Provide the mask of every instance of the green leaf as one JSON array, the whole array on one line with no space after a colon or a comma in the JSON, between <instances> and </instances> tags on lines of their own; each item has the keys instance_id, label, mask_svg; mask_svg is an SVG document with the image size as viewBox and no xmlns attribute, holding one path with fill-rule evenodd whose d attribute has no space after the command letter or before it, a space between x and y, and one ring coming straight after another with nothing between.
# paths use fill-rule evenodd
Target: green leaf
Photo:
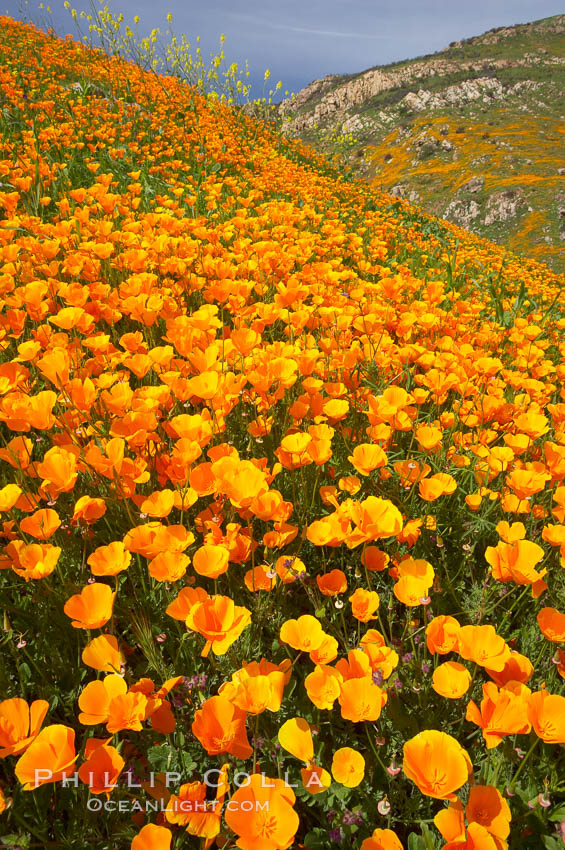
<instances>
[{"instance_id":1,"label":"green leaf","mask_svg":"<svg viewBox=\"0 0 565 850\"><path fill-rule=\"evenodd\" d=\"M161 771L166 770L169 765L169 759L171 752L168 744L164 743L150 749L147 756L151 767L156 771Z\"/></svg>"},{"instance_id":2,"label":"green leaf","mask_svg":"<svg viewBox=\"0 0 565 850\"><path fill-rule=\"evenodd\" d=\"M542 840L544 847L548 850L562 850L563 845L562 842L550 836L542 836Z\"/></svg>"},{"instance_id":3,"label":"green leaf","mask_svg":"<svg viewBox=\"0 0 565 850\"><path fill-rule=\"evenodd\" d=\"M565 820L565 803L564 803L552 809L547 818L551 821L559 821Z\"/></svg>"},{"instance_id":4,"label":"green leaf","mask_svg":"<svg viewBox=\"0 0 565 850\"><path fill-rule=\"evenodd\" d=\"M304 843L305 847L311 850L325 850L331 843L328 833L326 830L319 828L314 828L305 836Z\"/></svg>"},{"instance_id":5,"label":"green leaf","mask_svg":"<svg viewBox=\"0 0 565 850\"><path fill-rule=\"evenodd\" d=\"M415 833L411 833L408 838L408 850L427 850L426 845L423 838L419 835Z\"/></svg>"}]
</instances>

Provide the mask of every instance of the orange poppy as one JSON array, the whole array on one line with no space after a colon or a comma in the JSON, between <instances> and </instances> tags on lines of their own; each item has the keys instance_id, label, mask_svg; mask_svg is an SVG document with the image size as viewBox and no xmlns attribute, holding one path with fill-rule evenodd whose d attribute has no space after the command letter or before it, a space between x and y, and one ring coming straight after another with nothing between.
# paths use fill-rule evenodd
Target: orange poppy
<instances>
[{"instance_id":1,"label":"orange poppy","mask_svg":"<svg viewBox=\"0 0 565 850\"><path fill-rule=\"evenodd\" d=\"M438 666L434 671L432 679L432 687L439 695L451 699L457 699L464 695L468 690L471 682L471 676L468 670L462 665L453 661L448 661Z\"/></svg>"},{"instance_id":2,"label":"orange poppy","mask_svg":"<svg viewBox=\"0 0 565 850\"><path fill-rule=\"evenodd\" d=\"M466 719L478 725L482 730L483 738L488 749L498 746L504 737L514 734L524 734L530 731L530 723L528 716L529 690L520 683L511 682L499 689L492 681L482 685L483 695L480 710L472 699L468 704L466 712Z\"/></svg>"},{"instance_id":3,"label":"orange poppy","mask_svg":"<svg viewBox=\"0 0 565 850\"><path fill-rule=\"evenodd\" d=\"M214 595L200 602L196 602L190 609L186 619L187 627L205 637L206 643L201 655L205 658L211 649L216 655L224 655L232 644L238 639L244 629L251 623L251 612L243 606L236 606L231 598L218 595Z\"/></svg>"},{"instance_id":4,"label":"orange poppy","mask_svg":"<svg viewBox=\"0 0 565 850\"><path fill-rule=\"evenodd\" d=\"M105 793L109 796L113 787L117 782L119 776L125 765L125 761L114 746L104 744L92 750L87 756L87 760L79 767L78 775L81 780L89 786L90 793L95 794Z\"/></svg>"},{"instance_id":5,"label":"orange poppy","mask_svg":"<svg viewBox=\"0 0 565 850\"><path fill-rule=\"evenodd\" d=\"M333 756L331 768L331 772L334 779L341 784L348 788L352 788L356 787L362 782L365 772L365 758L356 750L348 747L344 747L337 750Z\"/></svg>"},{"instance_id":6,"label":"orange poppy","mask_svg":"<svg viewBox=\"0 0 565 850\"><path fill-rule=\"evenodd\" d=\"M146 824L141 830L133 839L131 845L131 850L170 850L172 838L172 834L170 830L165 827L150 824Z\"/></svg>"},{"instance_id":7,"label":"orange poppy","mask_svg":"<svg viewBox=\"0 0 565 850\"><path fill-rule=\"evenodd\" d=\"M307 676L305 680L305 687L309 698L317 708L331 710L333 707L341 692L342 678L341 674L335 669L328 665L317 665L314 671Z\"/></svg>"},{"instance_id":8,"label":"orange poppy","mask_svg":"<svg viewBox=\"0 0 565 850\"><path fill-rule=\"evenodd\" d=\"M203 703L202 708L196 711L192 727L192 732L206 750L209 755L217 755L223 753L229 753L237 758L244 759L248 758L252 753L247 736L246 725L246 713L221 694L210 698Z\"/></svg>"},{"instance_id":9,"label":"orange poppy","mask_svg":"<svg viewBox=\"0 0 565 850\"><path fill-rule=\"evenodd\" d=\"M117 639L112 635L108 635L104 634L91 640L90 642L84 649L81 656L83 663L92 668L104 672L115 673L119 673L124 660L123 653L120 652Z\"/></svg>"},{"instance_id":10,"label":"orange poppy","mask_svg":"<svg viewBox=\"0 0 565 850\"><path fill-rule=\"evenodd\" d=\"M298 578L306 576L306 566L302 560L294 556L280 556L275 563L275 570L283 584L290 584L295 582Z\"/></svg>"},{"instance_id":11,"label":"orange poppy","mask_svg":"<svg viewBox=\"0 0 565 850\"><path fill-rule=\"evenodd\" d=\"M352 615L359 621L365 623L370 620L375 619L374 615L378 609L380 602L378 594L374 591L369 591L362 588L357 588L353 594L349 598L352 608Z\"/></svg>"},{"instance_id":12,"label":"orange poppy","mask_svg":"<svg viewBox=\"0 0 565 850\"><path fill-rule=\"evenodd\" d=\"M365 721L374 722L380 717L381 711L387 700L386 693L379 688L369 677L362 678L352 678L342 683L338 699L341 709L342 717L355 723Z\"/></svg>"},{"instance_id":13,"label":"orange poppy","mask_svg":"<svg viewBox=\"0 0 565 850\"><path fill-rule=\"evenodd\" d=\"M228 570L229 564L229 551L223 546L207 544L196 550L192 559L195 572L210 579L216 579Z\"/></svg>"},{"instance_id":14,"label":"orange poppy","mask_svg":"<svg viewBox=\"0 0 565 850\"><path fill-rule=\"evenodd\" d=\"M60 781L71 769L78 756L75 751L75 731L64 725L56 724L43 728L16 763L15 768L15 774L25 791L33 790L42 785Z\"/></svg>"},{"instance_id":15,"label":"orange poppy","mask_svg":"<svg viewBox=\"0 0 565 850\"><path fill-rule=\"evenodd\" d=\"M558 643L565 642L565 615L554 608L550 607L545 607L537 614L537 622L542 633L549 641Z\"/></svg>"},{"instance_id":16,"label":"orange poppy","mask_svg":"<svg viewBox=\"0 0 565 850\"><path fill-rule=\"evenodd\" d=\"M550 694L543 686L540 691L531 694L527 708L528 718L537 736L547 743L565 744L565 697L557 694Z\"/></svg>"},{"instance_id":17,"label":"orange poppy","mask_svg":"<svg viewBox=\"0 0 565 850\"><path fill-rule=\"evenodd\" d=\"M502 670L510 657L510 650L503 638L497 635L495 628L490 625L477 626L469 625L461 628L457 636L459 654L466 659L474 662L481 666L497 671Z\"/></svg>"},{"instance_id":18,"label":"orange poppy","mask_svg":"<svg viewBox=\"0 0 565 850\"><path fill-rule=\"evenodd\" d=\"M386 465L387 461L387 456L381 446L377 444L362 443L355 446L352 456L347 457L349 461L361 475L368 476L373 470Z\"/></svg>"},{"instance_id":19,"label":"orange poppy","mask_svg":"<svg viewBox=\"0 0 565 850\"><path fill-rule=\"evenodd\" d=\"M263 564L256 567L252 570L248 570L244 576L244 583L249 592L254 593L260 591L271 591L276 585L277 579L269 565Z\"/></svg>"},{"instance_id":20,"label":"orange poppy","mask_svg":"<svg viewBox=\"0 0 565 850\"><path fill-rule=\"evenodd\" d=\"M427 646L430 653L445 654L457 649L458 634L461 628L460 624L454 617L447 615L439 615L432 619L426 628L426 636Z\"/></svg>"},{"instance_id":21,"label":"orange poppy","mask_svg":"<svg viewBox=\"0 0 565 850\"><path fill-rule=\"evenodd\" d=\"M173 583L181 579L185 574L190 563L190 558L181 552L165 551L157 554L148 564L148 570L151 577L157 581L168 582Z\"/></svg>"},{"instance_id":22,"label":"orange poppy","mask_svg":"<svg viewBox=\"0 0 565 850\"><path fill-rule=\"evenodd\" d=\"M25 751L37 736L49 708L49 703L44 700L35 700L30 705L24 700L20 698L12 698L0 702L0 758L4 758L10 755L18 755Z\"/></svg>"},{"instance_id":23,"label":"orange poppy","mask_svg":"<svg viewBox=\"0 0 565 850\"><path fill-rule=\"evenodd\" d=\"M0 491L0 512L7 512L11 510L17 502L23 491L18 485L12 483L4 486Z\"/></svg>"},{"instance_id":24,"label":"orange poppy","mask_svg":"<svg viewBox=\"0 0 565 850\"><path fill-rule=\"evenodd\" d=\"M98 547L88 558L87 561L94 576L113 576L128 568L131 562L132 557L130 552L126 550L123 541L115 541L107 545Z\"/></svg>"},{"instance_id":25,"label":"orange poppy","mask_svg":"<svg viewBox=\"0 0 565 850\"><path fill-rule=\"evenodd\" d=\"M87 684L79 696L78 703L80 710L78 721L85 725L94 725L107 722L109 715L111 701L116 697L127 693L127 684L121 676L116 674L109 674L101 680L97 680Z\"/></svg>"},{"instance_id":26,"label":"orange poppy","mask_svg":"<svg viewBox=\"0 0 565 850\"><path fill-rule=\"evenodd\" d=\"M376 828L370 837L365 839L361 845L360 850L403 850L402 844L396 834L391 829L386 829Z\"/></svg>"},{"instance_id":27,"label":"orange poppy","mask_svg":"<svg viewBox=\"0 0 565 850\"><path fill-rule=\"evenodd\" d=\"M316 577L316 581L319 589L323 595L332 597L344 593L347 589L347 580L345 574L340 569L335 569L327 573Z\"/></svg>"},{"instance_id":28,"label":"orange poppy","mask_svg":"<svg viewBox=\"0 0 565 850\"><path fill-rule=\"evenodd\" d=\"M472 764L466 751L455 738L446 733L433 730L427 730L418 734L404 744L404 754L403 769L406 776L414 782L423 794L439 799L455 799L454 792L467 782L472 774Z\"/></svg>"},{"instance_id":29,"label":"orange poppy","mask_svg":"<svg viewBox=\"0 0 565 850\"><path fill-rule=\"evenodd\" d=\"M80 593L69 598L64 606L64 613L72 620L71 625L76 628L92 629L101 627L109 621L112 615L115 594L108 585L98 582L85 586Z\"/></svg>"},{"instance_id":30,"label":"orange poppy","mask_svg":"<svg viewBox=\"0 0 565 850\"><path fill-rule=\"evenodd\" d=\"M316 649L309 652L310 659L317 665L321 665L328 664L337 657L339 646L338 641L332 636L326 634L321 644Z\"/></svg>"},{"instance_id":31,"label":"orange poppy","mask_svg":"<svg viewBox=\"0 0 565 850\"><path fill-rule=\"evenodd\" d=\"M89 526L94 523L106 513L106 504L104 500L99 498L92 498L87 495L78 499L74 506L73 513L71 520L71 525L77 525L81 520Z\"/></svg>"},{"instance_id":32,"label":"orange poppy","mask_svg":"<svg viewBox=\"0 0 565 850\"><path fill-rule=\"evenodd\" d=\"M386 569L390 561L390 556L377 547L370 545L364 547L361 557L361 562L369 571L380 572Z\"/></svg>"},{"instance_id":33,"label":"orange poppy","mask_svg":"<svg viewBox=\"0 0 565 850\"><path fill-rule=\"evenodd\" d=\"M41 540L47 540L54 534L61 525L61 521L57 512L51 509L42 509L21 520L20 525L21 531L34 537Z\"/></svg>"},{"instance_id":34,"label":"orange poppy","mask_svg":"<svg viewBox=\"0 0 565 850\"><path fill-rule=\"evenodd\" d=\"M253 774L245 785L237 789L231 798L232 807L227 810L225 815L226 825L238 835L237 846L244 850L256 850L260 844L262 850L285 850L291 846L299 826L299 819L293 807L296 799L293 790L282 779L272 779L259 774Z\"/></svg>"},{"instance_id":35,"label":"orange poppy","mask_svg":"<svg viewBox=\"0 0 565 850\"><path fill-rule=\"evenodd\" d=\"M308 764L313 760L314 752L312 734L308 722L302 718L296 718L288 719L280 728L278 732L278 741L283 748L297 759Z\"/></svg>"},{"instance_id":36,"label":"orange poppy","mask_svg":"<svg viewBox=\"0 0 565 850\"><path fill-rule=\"evenodd\" d=\"M166 609L166 613L170 616L180 621L185 622L191 609L196 603L201 602L209 598L208 594L203 588L197 587L183 587L176 598L170 603Z\"/></svg>"},{"instance_id":37,"label":"orange poppy","mask_svg":"<svg viewBox=\"0 0 565 850\"><path fill-rule=\"evenodd\" d=\"M527 683L533 674L534 670L533 665L527 657L511 650L511 654L501 671L496 671L485 667L487 673L499 687L513 681L523 683Z\"/></svg>"},{"instance_id":38,"label":"orange poppy","mask_svg":"<svg viewBox=\"0 0 565 850\"><path fill-rule=\"evenodd\" d=\"M280 630L280 640L289 645L296 650L307 652L317 649L323 641L325 636L320 622L314 617L310 615L304 615L296 619L291 619L284 622Z\"/></svg>"},{"instance_id":39,"label":"orange poppy","mask_svg":"<svg viewBox=\"0 0 565 850\"><path fill-rule=\"evenodd\" d=\"M508 804L496 787L485 785L473 785L470 790L465 812L469 824L477 823L484 827L492 836L503 841L508 837L510 830L511 811Z\"/></svg>"},{"instance_id":40,"label":"orange poppy","mask_svg":"<svg viewBox=\"0 0 565 850\"><path fill-rule=\"evenodd\" d=\"M22 541L14 541L6 546L6 552L12 559L12 568L15 573L27 581L41 579L51 574L56 568L62 549L47 543L25 545Z\"/></svg>"}]
</instances>

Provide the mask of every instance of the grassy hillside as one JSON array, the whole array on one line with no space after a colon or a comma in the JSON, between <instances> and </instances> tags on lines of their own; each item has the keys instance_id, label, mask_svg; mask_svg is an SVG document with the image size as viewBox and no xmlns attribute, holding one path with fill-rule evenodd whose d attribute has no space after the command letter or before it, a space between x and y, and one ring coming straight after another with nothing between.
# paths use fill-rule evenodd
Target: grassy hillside
<instances>
[{"instance_id":1,"label":"grassy hillside","mask_svg":"<svg viewBox=\"0 0 565 850\"><path fill-rule=\"evenodd\" d=\"M181 81L0 17L0 751L0 836L3 847L115 850L347 848L358 850L558 850L563 834L565 507L565 370L563 276L345 176L323 158L237 109Z\"/></svg>"},{"instance_id":2,"label":"grassy hillside","mask_svg":"<svg viewBox=\"0 0 565 850\"><path fill-rule=\"evenodd\" d=\"M499 29L454 44L436 54L373 69L350 77L330 77L300 92L294 104L287 102L282 106L287 132L295 133L327 154L340 156L359 175L374 185L422 205L429 212L449 219L503 245L562 271L565 241L565 174L561 155L565 122L562 93L565 83L565 17L557 16L529 24ZM465 187L473 177L472 192Z\"/></svg>"}]
</instances>

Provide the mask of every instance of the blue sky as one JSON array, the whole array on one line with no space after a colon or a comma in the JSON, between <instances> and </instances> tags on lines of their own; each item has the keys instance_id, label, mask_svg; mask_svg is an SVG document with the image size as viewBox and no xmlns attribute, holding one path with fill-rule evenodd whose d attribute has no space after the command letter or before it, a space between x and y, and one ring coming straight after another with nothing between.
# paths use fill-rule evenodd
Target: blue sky
<instances>
[{"instance_id":1,"label":"blue sky","mask_svg":"<svg viewBox=\"0 0 565 850\"><path fill-rule=\"evenodd\" d=\"M564 12L563 0L401 0L198 0L105 0L112 11L123 12L126 20L132 21L135 14L141 17L140 32L144 34L156 25L166 29L166 14L171 11L173 18L172 30L178 35L184 32L191 42L199 34L204 56L218 49L220 33L226 34L225 52L228 61L249 62L256 97L261 94L265 68L271 71L270 85L281 79L284 90L297 91L313 80L332 73L352 73L374 66L437 51L455 40L479 34L494 27L521 23ZM18 18L26 16L39 21L39 0L30 0L22 8L22 0L0 0L0 11ZM73 22L61 0L45 0L45 5L50 5L52 20L58 33L73 32ZM73 0L72 5L78 10L90 10L90 0Z\"/></svg>"}]
</instances>

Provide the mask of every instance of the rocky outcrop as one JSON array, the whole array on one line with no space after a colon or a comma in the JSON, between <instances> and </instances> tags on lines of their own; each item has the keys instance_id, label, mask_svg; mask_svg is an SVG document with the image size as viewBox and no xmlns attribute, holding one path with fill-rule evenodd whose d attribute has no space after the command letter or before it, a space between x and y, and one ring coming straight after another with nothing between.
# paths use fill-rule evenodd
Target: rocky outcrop
<instances>
[{"instance_id":1,"label":"rocky outcrop","mask_svg":"<svg viewBox=\"0 0 565 850\"><path fill-rule=\"evenodd\" d=\"M514 189L491 194L486 202L486 213L484 221L485 226L489 226L496 222L502 222L515 217L526 207L525 201L520 193Z\"/></svg>"},{"instance_id":2,"label":"rocky outcrop","mask_svg":"<svg viewBox=\"0 0 565 850\"><path fill-rule=\"evenodd\" d=\"M410 87L429 77L441 76L468 71L474 78L479 70L488 70L492 74L496 69L529 64L530 60L523 58L511 62L506 59L456 63L441 59L413 62L397 71L370 70L345 83L335 83L340 77L326 77L311 84L296 95L294 99L284 100L279 107L283 123L283 130L288 134L298 134L318 125L347 121L349 112L382 92ZM464 81L460 84L449 86L439 95L422 88L408 93L401 102L408 109L415 112L451 104L466 103L484 98L490 100L518 94L524 87L535 88L538 84L529 80L521 81L507 91L495 77L486 76ZM552 58L565 68L565 59ZM310 103L313 107L304 111Z\"/></svg>"},{"instance_id":3,"label":"rocky outcrop","mask_svg":"<svg viewBox=\"0 0 565 850\"><path fill-rule=\"evenodd\" d=\"M455 198L449 204L443 213L443 217L459 225L468 229L474 220L480 216L480 208L477 202L474 200L465 201L459 198Z\"/></svg>"},{"instance_id":4,"label":"rocky outcrop","mask_svg":"<svg viewBox=\"0 0 565 850\"><path fill-rule=\"evenodd\" d=\"M562 55L551 54L543 48L536 47L511 58L499 56L495 49L482 56L465 54L465 49L481 46L497 45L518 33L522 36L565 32L565 14L545 21L493 30L475 38L453 43L446 50L425 58L400 63L396 65L374 68L354 76L344 77L330 75L315 81L279 106L284 131L290 135L298 135L318 126L346 124L346 132L356 132L364 126L363 118L356 115L360 108L384 92L408 92L400 99L407 110L417 112L450 104L464 104L486 98L492 100L520 94L521 86L536 87L536 82L524 80L506 89L496 78L497 71L510 68L523 68L547 66L551 68L565 67L565 59ZM468 75L469 79L459 84L449 85L441 92L426 89L426 80L456 75ZM386 110L378 115L384 124L387 120ZM463 52L461 58L453 58L454 50Z\"/></svg>"},{"instance_id":5,"label":"rocky outcrop","mask_svg":"<svg viewBox=\"0 0 565 850\"><path fill-rule=\"evenodd\" d=\"M512 87L504 87L496 78L488 77L483 77L476 79L468 80L456 85L448 86L441 94L422 89L415 93L411 92L403 98L399 105L412 112L422 112L449 106L461 106L476 101L487 103L494 101L516 96L525 91L534 91L542 85L530 80L521 81Z\"/></svg>"}]
</instances>

